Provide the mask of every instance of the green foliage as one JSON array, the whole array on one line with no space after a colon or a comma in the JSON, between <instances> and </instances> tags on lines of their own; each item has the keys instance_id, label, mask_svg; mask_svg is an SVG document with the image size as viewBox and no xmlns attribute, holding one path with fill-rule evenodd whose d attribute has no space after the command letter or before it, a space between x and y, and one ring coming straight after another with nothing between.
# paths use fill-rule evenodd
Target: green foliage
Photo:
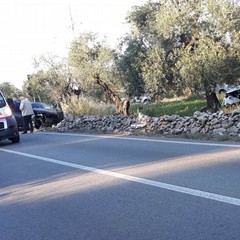
<instances>
[{"instance_id":1,"label":"green foliage","mask_svg":"<svg viewBox=\"0 0 240 240\"><path fill-rule=\"evenodd\" d=\"M69 60L70 64L74 69L73 75L76 80L78 84L86 95L98 99L102 100L106 100L104 94L103 90L96 84L95 80L95 76L99 75L102 81L106 83L111 87L117 89L121 89L121 85L116 79L116 75L114 63L114 54L113 50L109 48L105 41L99 41L96 35L91 33L87 33L85 34L81 34L77 39L73 41L69 53Z\"/></svg>"},{"instance_id":2,"label":"green foliage","mask_svg":"<svg viewBox=\"0 0 240 240\"><path fill-rule=\"evenodd\" d=\"M211 39L207 38L201 38L198 42L198 46L193 53L189 51L185 51L182 57L178 63L178 67L180 68L181 75L185 78L187 82L189 87L198 87L198 89L202 89L209 90L211 87L214 88L221 77L220 70L225 54L224 54L226 50L220 44L215 42Z\"/></svg>"},{"instance_id":3,"label":"green foliage","mask_svg":"<svg viewBox=\"0 0 240 240\"><path fill-rule=\"evenodd\" d=\"M75 94L73 89L79 89L77 85L76 86L75 81L72 77L72 74L66 59L63 59L56 56L49 56L51 55L45 56L43 55L39 57L39 60L35 59L35 65L38 70L37 73L32 74L28 75L28 79L24 82L24 86L23 88L25 93L34 101L52 102L56 102L67 101L68 97Z\"/></svg>"},{"instance_id":4,"label":"green foliage","mask_svg":"<svg viewBox=\"0 0 240 240\"><path fill-rule=\"evenodd\" d=\"M170 0L150 1L142 5L134 7L127 17L128 22L132 28L130 33L123 38L119 48L114 51L107 45L105 40L100 41L96 34L90 33L82 34L72 42L69 53L69 57L65 63L59 59L42 57L38 63L44 63L46 67L40 69L36 74L32 74L25 84L24 91L34 99L49 101L63 101L67 103L74 96L74 89L80 90L82 96L99 101L109 102L103 88L96 84L96 75L115 92L122 92L130 96L136 96L145 93L150 94L156 99L161 99L172 96L179 96L187 89L191 89L191 92L205 92L209 104L209 96L217 83L237 84L240 79L240 7L238 1L222 0L188 0L168 1ZM191 113L193 106L176 105L176 109L171 104L165 109L161 106L163 113L167 113L169 109L178 114ZM158 114L158 108L150 106L145 110L152 114ZM196 108L201 107L202 102L195 102ZM67 66L69 61L71 67Z\"/></svg>"},{"instance_id":5,"label":"green foliage","mask_svg":"<svg viewBox=\"0 0 240 240\"><path fill-rule=\"evenodd\" d=\"M49 101L51 94L52 96L52 91L50 90L49 92L49 88L45 86L44 82L47 77L47 75L44 71L40 71L35 74L29 75L28 74L28 78L24 83L23 87L24 95L25 95L35 102L37 101L42 102L52 102L50 101Z\"/></svg>"},{"instance_id":6,"label":"green foliage","mask_svg":"<svg viewBox=\"0 0 240 240\"><path fill-rule=\"evenodd\" d=\"M174 93L175 96L180 96L185 88L185 82L181 80L181 76L178 73L175 65L176 61L176 54L172 51L167 53L165 49L160 47L160 45L156 45L151 48L149 48L146 54L146 59L141 63L142 69L142 75L144 80L146 92L158 99L162 99L166 97L170 97Z\"/></svg>"},{"instance_id":7,"label":"green foliage","mask_svg":"<svg viewBox=\"0 0 240 240\"><path fill-rule=\"evenodd\" d=\"M22 95L22 91L17 88L12 84L9 82L4 82L0 84L0 89L5 97L8 98L13 98L20 99L18 98Z\"/></svg>"},{"instance_id":8,"label":"green foliage","mask_svg":"<svg viewBox=\"0 0 240 240\"><path fill-rule=\"evenodd\" d=\"M147 34L151 32L152 32L153 28L152 27L152 22L156 21L155 20L155 13L161 6L161 4L156 2L150 2L150 1L145 4L141 6L134 6L131 12L128 14L127 19L128 23L132 24L135 28L133 30L134 34L136 34L141 33L146 35Z\"/></svg>"},{"instance_id":9,"label":"green foliage","mask_svg":"<svg viewBox=\"0 0 240 240\"><path fill-rule=\"evenodd\" d=\"M141 73L141 64L145 59L144 55L146 51L141 42L131 37L126 37L125 40L124 46L126 46L126 49L120 54L115 58L118 73L120 82L121 82L129 96L136 96L140 95L145 92L144 88L144 82Z\"/></svg>"},{"instance_id":10,"label":"green foliage","mask_svg":"<svg viewBox=\"0 0 240 240\"><path fill-rule=\"evenodd\" d=\"M186 87L199 91L205 90L207 95L218 83L235 83L239 77L239 67L240 63L239 58L240 53L239 49L240 29L239 19L240 11L240 6L229 0L211 1L204 0L202 1L195 0L185 1L186 0L174 1L163 0L160 4L149 2L143 6L137 7L130 13L129 20L135 30L132 36L146 47L145 57L141 63L141 67L139 71L142 75L145 89L148 93L152 93L159 98L169 95L173 92L177 95L181 94Z\"/></svg>"}]
</instances>

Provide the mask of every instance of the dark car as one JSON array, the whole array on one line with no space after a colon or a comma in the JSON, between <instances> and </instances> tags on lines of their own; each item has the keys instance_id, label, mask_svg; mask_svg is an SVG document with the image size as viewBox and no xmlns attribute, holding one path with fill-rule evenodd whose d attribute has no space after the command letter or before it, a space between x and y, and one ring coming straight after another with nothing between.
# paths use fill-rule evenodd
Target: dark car
<instances>
[{"instance_id":1,"label":"dark car","mask_svg":"<svg viewBox=\"0 0 240 240\"><path fill-rule=\"evenodd\" d=\"M14 143L18 143L20 141L20 137L19 135L17 122L14 116L13 115L11 110L7 102L0 90L0 141L3 140L8 139Z\"/></svg>"},{"instance_id":2,"label":"dark car","mask_svg":"<svg viewBox=\"0 0 240 240\"><path fill-rule=\"evenodd\" d=\"M52 105L40 102L33 102L31 103L33 108L34 114L32 118L33 118L34 127L38 129L42 126L51 126L56 124L60 122L64 119L64 114L62 110L54 108ZM18 102L14 102L14 110L13 112L16 119L18 123L19 128L23 128L23 121L20 109L19 110L20 103Z\"/></svg>"}]
</instances>

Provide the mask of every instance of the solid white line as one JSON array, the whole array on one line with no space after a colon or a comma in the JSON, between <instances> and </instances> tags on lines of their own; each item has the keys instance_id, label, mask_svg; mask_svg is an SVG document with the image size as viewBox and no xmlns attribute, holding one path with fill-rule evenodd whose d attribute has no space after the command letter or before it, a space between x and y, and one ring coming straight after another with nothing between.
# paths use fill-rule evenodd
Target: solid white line
<instances>
[{"instance_id":1,"label":"solid white line","mask_svg":"<svg viewBox=\"0 0 240 240\"><path fill-rule=\"evenodd\" d=\"M145 138L129 137L124 137L121 135L117 136L111 135L104 135L84 134L66 133L62 133L42 132L38 132L38 134L55 135L73 136L78 137L90 137L106 139L111 139L128 140L137 141L156 142L167 143L178 144L191 145L208 146L225 147L236 148L240 148L240 144L230 144L216 143L210 142L212 143L206 142L196 142L190 141L192 142L186 141L169 140Z\"/></svg>"},{"instance_id":2,"label":"solid white line","mask_svg":"<svg viewBox=\"0 0 240 240\"><path fill-rule=\"evenodd\" d=\"M132 176L119 173L115 172L108 171L87 166L66 162L60 160L29 154L10 150L4 149L0 149L0 151L6 152L39 160L56 164L86 171L92 172L109 176L117 178L147 185L156 187L186 194L194 196L212 200L229 204L233 205L240 206L240 199L212 193L198 190L179 186L165 183L147 179Z\"/></svg>"}]
</instances>

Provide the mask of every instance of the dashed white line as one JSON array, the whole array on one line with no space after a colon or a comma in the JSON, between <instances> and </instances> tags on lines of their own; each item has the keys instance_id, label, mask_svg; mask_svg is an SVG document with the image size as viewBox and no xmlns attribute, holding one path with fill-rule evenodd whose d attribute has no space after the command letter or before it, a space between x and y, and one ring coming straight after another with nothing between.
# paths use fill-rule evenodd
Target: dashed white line
<instances>
[{"instance_id":1,"label":"dashed white line","mask_svg":"<svg viewBox=\"0 0 240 240\"><path fill-rule=\"evenodd\" d=\"M106 175L117 178L125 180L143 184L145 185L152 186L177 192L203 198L225 203L233 205L240 206L240 199L212 193L198 190L179 186L165 183L147 179L132 176L115 172L108 171L87 166L71 163L51 158L34 155L26 153L20 152L4 149L0 149L0 151L18 155L39 160L56 164L73 168L82 170L96 173Z\"/></svg>"}]
</instances>

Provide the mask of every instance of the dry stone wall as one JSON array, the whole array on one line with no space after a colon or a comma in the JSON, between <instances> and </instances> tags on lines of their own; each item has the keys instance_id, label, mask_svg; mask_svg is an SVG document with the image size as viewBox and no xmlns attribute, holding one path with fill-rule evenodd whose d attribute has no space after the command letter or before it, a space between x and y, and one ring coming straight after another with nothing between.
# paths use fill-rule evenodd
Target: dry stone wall
<instances>
[{"instance_id":1,"label":"dry stone wall","mask_svg":"<svg viewBox=\"0 0 240 240\"><path fill-rule=\"evenodd\" d=\"M236 110L230 113L225 113L221 111L216 113L195 112L192 116L181 117L177 115L170 116L166 115L158 117L150 117L139 113L139 115L123 116L118 115L102 118L95 116L82 116L66 115L63 121L56 126L53 127L54 130L61 132L71 131L86 132L116 133L130 133L134 134L141 133L155 134L172 135L191 135L222 136L240 138L240 110Z\"/></svg>"}]
</instances>

